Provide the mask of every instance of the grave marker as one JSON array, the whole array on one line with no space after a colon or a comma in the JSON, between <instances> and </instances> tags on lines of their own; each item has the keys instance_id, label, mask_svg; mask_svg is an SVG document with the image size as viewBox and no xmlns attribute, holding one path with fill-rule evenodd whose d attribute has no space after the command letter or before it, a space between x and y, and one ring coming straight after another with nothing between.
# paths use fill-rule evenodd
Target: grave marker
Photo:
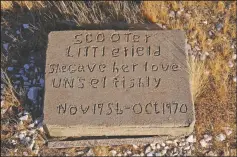
<instances>
[{"instance_id":1,"label":"grave marker","mask_svg":"<svg viewBox=\"0 0 237 157\"><path fill-rule=\"evenodd\" d=\"M185 36L183 31L173 30L174 31L154 30L130 30L123 31L119 30L80 30L76 31L58 31L50 33L46 57L45 81L44 122L51 136L81 136L124 135L178 135L192 133L195 120L193 103L191 95L188 70L185 49Z\"/></svg>"}]
</instances>

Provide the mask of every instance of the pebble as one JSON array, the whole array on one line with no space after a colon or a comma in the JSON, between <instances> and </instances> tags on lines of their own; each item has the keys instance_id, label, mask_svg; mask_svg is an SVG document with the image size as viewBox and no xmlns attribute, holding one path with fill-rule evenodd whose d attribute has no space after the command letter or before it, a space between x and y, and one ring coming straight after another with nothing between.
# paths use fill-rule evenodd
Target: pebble
<instances>
[{"instance_id":1,"label":"pebble","mask_svg":"<svg viewBox=\"0 0 237 157\"><path fill-rule=\"evenodd\" d=\"M131 156L133 157L140 156L140 154L135 154L133 155Z\"/></svg>"},{"instance_id":2,"label":"pebble","mask_svg":"<svg viewBox=\"0 0 237 157\"><path fill-rule=\"evenodd\" d=\"M149 153L145 156L151 157L155 154L152 152Z\"/></svg>"},{"instance_id":3,"label":"pebble","mask_svg":"<svg viewBox=\"0 0 237 157\"><path fill-rule=\"evenodd\" d=\"M28 156L28 153L27 152L23 152L23 156Z\"/></svg>"},{"instance_id":4,"label":"pebble","mask_svg":"<svg viewBox=\"0 0 237 157\"><path fill-rule=\"evenodd\" d=\"M28 119L28 115L25 115L19 118L21 121L26 121Z\"/></svg>"},{"instance_id":5,"label":"pebble","mask_svg":"<svg viewBox=\"0 0 237 157\"><path fill-rule=\"evenodd\" d=\"M165 146L164 149L167 150L169 149L169 146Z\"/></svg>"},{"instance_id":6,"label":"pebble","mask_svg":"<svg viewBox=\"0 0 237 157\"><path fill-rule=\"evenodd\" d=\"M176 12L172 11L169 13L169 17L175 18L173 17L175 17L175 13Z\"/></svg>"},{"instance_id":7,"label":"pebble","mask_svg":"<svg viewBox=\"0 0 237 157\"><path fill-rule=\"evenodd\" d=\"M18 137L19 137L20 140L23 140L25 138L25 134L21 133L20 133Z\"/></svg>"},{"instance_id":8,"label":"pebble","mask_svg":"<svg viewBox=\"0 0 237 157\"><path fill-rule=\"evenodd\" d=\"M16 145L17 144L16 140L13 140L11 141L13 145Z\"/></svg>"},{"instance_id":9,"label":"pebble","mask_svg":"<svg viewBox=\"0 0 237 157\"><path fill-rule=\"evenodd\" d=\"M4 43L3 46L3 48L7 51L8 51L9 43Z\"/></svg>"},{"instance_id":10,"label":"pebble","mask_svg":"<svg viewBox=\"0 0 237 157\"><path fill-rule=\"evenodd\" d=\"M233 54L232 59L235 60L236 60L237 56L236 54Z\"/></svg>"},{"instance_id":11,"label":"pebble","mask_svg":"<svg viewBox=\"0 0 237 157\"><path fill-rule=\"evenodd\" d=\"M33 101L37 99L38 95L38 88L36 87L31 87L28 92L27 96L29 97L27 98Z\"/></svg>"},{"instance_id":12,"label":"pebble","mask_svg":"<svg viewBox=\"0 0 237 157\"><path fill-rule=\"evenodd\" d=\"M41 78L40 81L41 87L44 87L44 79Z\"/></svg>"},{"instance_id":13,"label":"pebble","mask_svg":"<svg viewBox=\"0 0 237 157\"><path fill-rule=\"evenodd\" d=\"M15 69L12 67L8 67L7 70L9 71L13 71Z\"/></svg>"},{"instance_id":14,"label":"pebble","mask_svg":"<svg viewBox=\"0 0 237 157\"><path fill-rule=\"evenodd\" d=\"M217 31L220 31L222 29L223 25L222 23L218 23L216 26Z\"/></svg>"},{"instance_id":15,"label":"pebble","mask_svg":"<svg viewBox=\"0 0 237 157\"><path fill-rule=\"evenodd\" d=\"M148 146L145 150L145 154L149 153L150 151L151 153L151 149L152 150L150 146Z\"/></svg>"},{"instance_id":16,"label":"pebble","mask_svg":"<svg viewBox=\"0 0 237 157\"><path fill-rule=\"evenodd\" d=\"M85 153L83 151L79 151L78 153L77 151L77 155L83 155Z\"/></svg>"},{"instance_id":17,"label":"pebble","mask_svg":"<svg viewBox=\"0 0 237 157\"><path fill-rule=\"evenodd\" d=\"M222 134L217 135L216 138L217 141L223 141L227 138L226 137L225 135L221 133Z\"/></svg>"},{"instance_id":18,"label":"pebble","mask_svg":"<svg viewBox=\"0 0 237 157\"><path fill-rule=\"evenodd\" d=\"M208 144L203 138L200 142L201 146L205 148L206 146L207 148Z\"/></svg>"},{"instance_id":19,"label":"pebble","mask_svg":"<svg viewBox=\"0 0 237 157\"><path fill-rule=\"evenodd\" d=\"M232 133L232 129L228 127L224 127L224 130L227 136L231 135Z\"/></svg>"},{"instance_id":20,"label":"pebble","mask_svg":"<svg viewBox=\"0 0 237 157\"><path fill-rule=\"evenodd\" d=\"M153 150L157 149L156 148L156 143L151 143L150 145Z\"/></svg>"},{"instance_id":21,"label":"pebble","mask_svg":"<svg viewBox=\"0 0 237 157\"><path fill-rule=\"evenodd\" d=\"M29 28L29 24L23 24L23 28L28 29Z\"/></svg>"},{"instance_id":22,"label":"pebble","mask_svg":"<svg viewBox=\"0 0 237 157\"><path fill-rule=\"evenodd\" d=\"M212 136L206 134L204 135L204 139L207 143L208 142L212 140Z\"/></svg>"},{"instance_id":23,"label":"pebble","mask_svg":"<svg viewBox=\"0 0 237 157\"><path fill-rule=\"evenodd\" d=\"M158 152L154 155L157 156L162 156L161 152Z\"/></svg>"},{"instance_id":24,"label":"pebble","mask_svg":"<svg viewBox=\"0 0 237 157\"><path fill-rule=\"evenodd\" d=\"M87 152L87 156L94 156L94 153L92 149L91 149Z\"/></svg>"},{"instance_id":25,"label":"pebble","mask_svg":"<svg viewBox=\"0 0 237 157\"><path fill-rule=\"evenodd\" d=\"M138 146L133 144L133 148L135 149L138 149Z\"/></svg>"},{"instance_id":26,"label":"pebble","mask_svg":"<svg viewBox=\"0 0 237 157\"><path fill-rule=\"evenodd\" d=\"M228 65L230 68L234 67L234 65L232 61L230 61L229 60Z\"/></svg>"},{"instance_id":27,"label":"pebble","mask_svg":"<svg viewBox=\"0 0 237 157\"><path fill-rule=\"evenodd\" d=\"M27 71L30 67L29 64L25 64L24 67Z\"/></svg>"},{"instance_id":28,"label":"pebble","mask_svg":"<svg viewBox=\"0 0 237 157\"><path fill-rule=\"evenodd\" d=\"M162 147L165 147L165 143L163 141L161 144Z\"/></svg>"},{"instance_id":29,"label":"pebble","mask_svg":"<svg viewBox=\"0 0 237 157\"><path fill-rule=\"evenodd\" d=\"M167 139L166 144L172 144L174 142L170 140L168 140Z\"/></svg>"},{"instance_id":30,"label":"pebble","mask_svg":"<svg viewBox=\"0 0 237 157\"><path fill-rule=\"evenodd\" d=\"M185 149L183 150L188 150L192 147L189 146L187 146L183 148Z\"/></svg>"},{"instance_id":31,"label":"pebble","mask_svg":"<svg viewBox=\"0 0 237 157\"><path fill-rule=\"evenodd\" d=\"M237 81L237 77L235 77L237 76L233 77L233 81L236 82Z\"/></svg>"},{"instance_id":32,"label":"pebble","mask_svg":"<svg viewBox=\"0 0 237 157\"><path fill-rule=\"evenodd\" d=\"M186 139L187 142L192 143L194 142L194 137L195 136L191 135Z\"/></svg>"},{"instance_id":33,"label":"pebble","mask_svg":"<svg viewBox=\"0 0 237 157\"><path fill-rule=\"evenodd\" d=\"M167 153L167 150L165 149L161 151L161 154L164 155Z\"/></svg>"},{"instance_id":34,"label":"pebble","mask_svg":"<svg viewBox=\"0 0 237 157\"><path fill-rule=\"evenodd\" d=\"M1 100L1 108L5 105L5 101L3 100Z\"/></svg>"},{"instance_id":35,"label":"pebble","mask_svg":"<svg viewBox=\"0 0 237 157\"><path fill-rule=\"evenodd\" d=\"M156 150L157 148L158 150L161 148L160 144L157 144L156 146Z\"/></svg>"},{"instance_id":36,"label":"pebble","mask_svg":"<svg viewBox=\"0 0 237 157\"><path fill-rule=\"evenodd\" d=\"M113 155L111 156L116 156L117 152L115 150L112 150L109 152Z\"/></svg>"},{"instance_id":37,"label":"pebble","mask_svg":"<svg viewBox=\"0 0 237 157\"><path fill-rule=\"evenodd\" d=\"M32 128L36 125L33 123L29 125L28 124L28 128Z\"/></svg>"}]
</instances>

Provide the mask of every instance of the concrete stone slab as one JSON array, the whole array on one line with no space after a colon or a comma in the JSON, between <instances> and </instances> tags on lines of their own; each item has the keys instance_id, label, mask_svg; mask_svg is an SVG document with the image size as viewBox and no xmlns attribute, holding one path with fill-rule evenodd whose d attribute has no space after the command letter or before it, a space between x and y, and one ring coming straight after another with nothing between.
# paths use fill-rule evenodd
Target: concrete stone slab
<instances>
[{"instance_id":1,"label":"concrete stone slab","mask_svg":"<svg viewBox=\"0 0 237 157\"><path fill-rule=\"evenodd\" d=\"M50 33L46 57L45 82L44 115L44 122L48 131L51 136L83 136L138 135L172 135L177 136L191 133L193 130L195 119L193 102L190 89L189 76L187 62L187 56L185 50L185 35L183 31L173 30L166 31L161 30L79 30L77 31L58 31Z\"/></svg>"}]
</instances>

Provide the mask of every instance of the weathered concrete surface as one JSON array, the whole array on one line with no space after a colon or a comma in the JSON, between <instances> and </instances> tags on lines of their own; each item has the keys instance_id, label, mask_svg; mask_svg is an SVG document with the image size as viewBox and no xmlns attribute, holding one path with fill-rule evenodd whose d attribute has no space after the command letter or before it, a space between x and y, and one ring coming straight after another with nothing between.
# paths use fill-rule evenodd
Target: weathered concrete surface
<instances>
[{"instance_id":1,"label":"weathered concrete surface","mask_svg":"<svg viewBox=\"0 0 237 157\"><path fill-rule=\"evenodd\" d=\"M183 31L165 31L161 30L153 31L137 31L94 30L86 31L71 31L51 32L49 35L49 41L46 55L45 86L44 117L46 126L51 136L79 136L122 135L172 135L176 136L184 134L188 134L192 132L195 121L193 101L191 95L185 48L185 36Z\"/></svg>"}]
</instances>

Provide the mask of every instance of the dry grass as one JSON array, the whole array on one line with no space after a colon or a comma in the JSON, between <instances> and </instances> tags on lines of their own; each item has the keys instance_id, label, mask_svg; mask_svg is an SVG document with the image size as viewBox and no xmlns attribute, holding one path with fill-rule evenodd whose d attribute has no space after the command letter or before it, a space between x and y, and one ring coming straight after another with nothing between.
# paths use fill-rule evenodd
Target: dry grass
<instances>
[{"instance_id":1,"label":"dry grass","mask_svg":"<svg viewBox=\"0 0 237 157\"><path fill-rule=\"evenodd\" d=\"M222 127L228 125L233 127L235 131L233 136L229 139L230 141L236 138L236 106L234 105L236 102L236 84L232 81L236 68L230 68L228 63L234 53L234 49L230 47L234 44L230 41L236 41L236 2L224 2L220 1L216 2L210 2L206 1L196 2L189 1L181 2L173 2L169 1L161 2L152 2L147 1L143 2L142 9L145 16L152 21L164 24L170 29L178 29L185 30L187 35L188 41L194 49L197 44L200 47L203 53L209 52L208 59L203 63L191 59L190 68L192 91L195 100L196 116L197 121L196 126L196 132L199 140L204 133L211 133L214 135L223 131ZM174 19L169 16L169 12L170 8L180 14ZM218 20L223 20L223 28L219 31L215 30L216 24L220 22ZM225 145L215 143L215 149L221 151ZM209 30L213 30L214 37L209 35ZM209 71L209 76L204 74ZM180 8L184 8L184 10L180 12Z\"/></svg>"}]
</instances>

